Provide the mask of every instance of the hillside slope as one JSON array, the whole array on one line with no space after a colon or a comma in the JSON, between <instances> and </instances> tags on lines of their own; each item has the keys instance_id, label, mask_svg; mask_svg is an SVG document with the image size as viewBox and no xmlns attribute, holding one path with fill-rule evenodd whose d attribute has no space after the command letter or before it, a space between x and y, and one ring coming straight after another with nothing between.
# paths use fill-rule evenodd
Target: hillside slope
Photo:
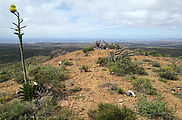
<instances>
[{"instance_id":1,"label":"hillside slope","mask_svg":"<svg viewBox=\"0 0 182 120\"><path fill-rule=\"evenodd\" d=\"M67 69L70 73L70 78L65 82L67 90L78 91L74 92L63 99L60 103L61 107L70 108L74 111L80 115L78 116L88 119L87 112L91 109L97 108L98 103L102 102L107 103L112 103L121 107L121 104L117 103L120 98L124 101L122 106L126 106L134 110L135 110L134 106L137 101L137 97L129 97L124 94L118 94L117 92L109 91L107 87L102 87L108 83L115 84L119 87L123 88L124 92L131 90L135 92L138 97L139 94L134 90L132 85L127 78L127 76L123 76L119 77L118 76L110 75L108 68L104 67L101 67L96 63L99 57L107 57L111 50L99 50L89 51L88 56L84 56L84 53L80 50L78 50L59 57L53 59L44 63L44 65L51 64L55 66L59 67L58 62L64 59L70 59L73 64L72 66L67 66ZM150 79L152 84L156 90L164 96L164 100L168 102L168 106L174 107L176 103L177 109L175 116L180 119L182 116L182 99L179 98L173 95L173 91L181 91L182 87L182 75L178 75L179 79L175 81L168 81L166 84L158 80L159 76L158 77L157 73L152 72L153 66L145 62L142 64L146 70L148 74L146 77ZM140 62L144 59L149 59L153 61L157 61L161 63L161 66L167 65L171 64L172 58L147 56L132 56L132 60L136 60ZM79 68L84 64L89 66L89 72L81 72ZM178 61L178 64L181 64L181 61ZM142 118L145 119L147 118Z\"/></svg>"}]
</instances>

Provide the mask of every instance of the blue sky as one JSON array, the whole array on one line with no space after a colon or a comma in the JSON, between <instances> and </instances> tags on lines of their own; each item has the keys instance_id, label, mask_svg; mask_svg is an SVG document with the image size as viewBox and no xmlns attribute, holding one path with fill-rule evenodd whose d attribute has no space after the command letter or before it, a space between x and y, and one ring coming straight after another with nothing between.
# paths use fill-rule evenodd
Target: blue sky
<instances>
[{"instance_id":1,"label":"blue sky","mask_svg":"<svg viewBox=\"0 0 182 120\"><path fill-rule=\"evenodd\" d=\"M13 25L12 24L13 21L16 21L15 16L9 12L9 7L11 4L15 4L22 17L24 18L24 25L28 25L24 30L25 34L24 38L26 39L30 38L39 39L86 39L113 39L136 38L144 38L148 39L157 38L161 38L165 39L170 38L182 38L182 0L0 0L0 42L3 42L3 38L15 39L16 37L10 29Z\"/></svg>"}]
</instances>

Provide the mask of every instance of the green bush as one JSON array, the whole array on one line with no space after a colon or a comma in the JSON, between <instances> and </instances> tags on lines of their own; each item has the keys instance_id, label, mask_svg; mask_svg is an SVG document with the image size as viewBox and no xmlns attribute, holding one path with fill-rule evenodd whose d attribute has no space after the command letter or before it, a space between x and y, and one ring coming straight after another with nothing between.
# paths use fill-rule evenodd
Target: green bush
<instances>
[{"instance_id":1,"label":"green bush","mask_svg":"<svg viewBox=\"0 0 182 120\"><path fill-rule=\"evenodd\" d=\"M116 50L120 49L120 45L115 43L116 44L113 43L109 45L109 49L116 49Z\"/></svg>"},{"instance_id":2,"label":"green bush","mask_svg":"<svg viewBox=\"0 0 182 120\"><path fill-rule=\"evenodd\" d=\"M124 107L121 109L116 106L116 105L106 103L102 104L104 103L100 103L97 110L91 110L88 112L88 116L89 116L91 120L136 120L136 116L135 112L134 112L131 110L125 107Z\"/></svg>"},{"instance_id":3,"label":"green bush","mask_svg":"<svg viewBox=\"0 0 182 120\"><path fill-rule=\"evenodd\" d=\"M41 85L47 85L54 84L58 84L58 83L63 81L67 79L68 78L68 74L67 73L63 68L59 67L54 67L49 65L47 66L43 66L39 65L41 66L29 66L28 71L30 77L33 77L34 81L35 81Z\"/></svg>"},{"instance_id":4,"label":"green bush","mask_svg":"<svg viewBox=\"0 0 182 120\"><path fill-rule=\"evenodd\" d=\"M92 46L88 46L82 49L82 50L85 54L89 51L94 51L94 47Z\"/></svg>"},{"instance_id":5,"label":"green bush","mask_svg":"<svg viewBox=\"0 0 182 120\"><path fill-rule=\"evenodd\" d=\"M158 80L162 82L167 83L167 80L163 78L159 78Z\"/></svg>"},{"instance_id":6,"label":"green bush","mask_svg":"<svg viewBox=\"0 0 182 120\"><path fill-rule=\"evenodd\" d=\"M167 67L163 67L162 69L161 67L158 73L161 78L164 78L170 80L176 80L177 78L177 73L169 68Z\"/></svg>"},{"instance_id":7,"label":"green bush","mask_svg":"<svg viewBox=\"0 0 182 120\"><path fill-rule=\"evenodd\" d=\"M151 62L151 60L149 59L143 59L144 62Z\"/></svg>"},{"instance_id":8,"label":"green bush","mask_svg":"<svg viewBox=\"0 0 182 120\"><path fill-rule=\"evenodd\" d=\"M3 120L18 120L22 118L25 118L25 116L30 116L28 115L32 113L32 109L33 105L31 103L27 102L22 102L15 100L12 101L6 104L2 105L0 105L0 119Z\"/></svg>"},{"instance_id":9,"label":"green bush","mask_svg":"<svg viewBox=\"0 0 182 120\"><path fill-rule=\"evenodd\" d=\"M88 65L82 65L81 67L81 71L82 70L86 72L90 71L89 70L88 71L89 67Z\"/></svg>"},{"instance_id":10,"label":"green bush","mask_svg":"<svg viewBox=\"0 0 182 120\"><path fill-rule=\"evenodd\" d=\"M155 95L158 93L156 91L152 86L149 79L141 77L137 79L131 79L131 82L135 89L136 90L139 92L144 93L151 95Z\"/></svg>"},{"instance_id":11,"label":"green bush","mask_svg":"<svg viewBox=\"0 0 182 120\"><path fill-rule=\"evenodd\" d=\"M108 66L110 73L113 73L118 76L122 76L128 74L139 74L144 75L148 74L146 73L144 68L143 67L131 62L131 58L127 57L126 57L122 59L117 60L119 61L114 62L110 62L109 61Z\"/></svg>"},{"instance_id":12,"label":"green bush","mask_svg":"<svg viewBox=\"0 0 182 120\"><path fill-rule=\"evenodd\" d=\"M51 120L85 120L83 119L78 118L76 114L72 111L68 109L61 109L57 110L55 113L54 111L54 116L49 119Z\"/></svg>"},{"instance_id":13,"label":"green bush","mask_svg":"<svg viewBox=\"0 0 182 120\"><path fill-rule=\"evenodd\" d=\"M123 94L123 89L122 88L118 88L117 91L119 94Z\"/></svg>"},{"instance_id":14,"label":"green bush","mask_svg":"<svg viewBox=\"0 0 182 120\"><path fill-rule=\"evenodd\" d=\"M160 63L158 62L153 62L151 63L153 67L160 67Z\"/></svg>"},{"instance_id":15,"label":"green bush","mask_svg":"<svg viewBox=\"0 0 182 120\"><path fill-rule=\"evenodd\" d=\"M101 65L102 66L106 66L108 62L108 58L106 57L99 57L97 62L96 63Z\"/></svg>"},{"instance_id":16,"label":"green bush","mask_svg":"<svg viewBox=\"0 0 182 120\"><path fill-rule=\"evenodd\" d=\"M65 59L62 61L62 65L70 66L74 64L73 63Z\"/></svg>"},{"instance_id":17,"label":"green bush","mask_svg":"<svg viewBox=\"0 0 182 120\"><path fill-rule=\"evenodd\" d=\"M57 97L49 96L44 96L46 97L42 98L42 101L38 103L39 105L39 109L35 114L35 116L39 118L41 120L42 120L49 117L53 115L53 112L55 112L55 107L58 103L58 98Z\"/></svg>"},{"instance_id":18,"label":"green bush","mask_svg":"<svg viewBox=\"0 0 182 120\"><path fill-rule=\"evenodd\" d=\"M18 72L14 74L15 81L20 84L24 83L24 74L22 72Z\"/></svg>"},{"instance_id":19,"label":"green bush","mask_svg":"<svg viewBox=\"0 0 182 120\"><path fill-rule=\"evenodd\" d=\"M155 119L170 120L174 119L174 111L171 107L171 109L168 108L166 104L168 103L162 101L160 97L159 96L156 100L152 101L148 101L146 97L147 96L140 96L138 99L138 101L136 105L136 108L139 113L150 118Z\"/></svg>"},{"instance_id":20,"label":"green bush","mask_svg":"<svg viewBox=\"0 0 182 120\"><path fill-rule=\"evenodd\" d=\"M0 83L7 81L12 78L12 73L9 71L3 71L1 72L0 73Z\"/></svg>"}]
</instances>

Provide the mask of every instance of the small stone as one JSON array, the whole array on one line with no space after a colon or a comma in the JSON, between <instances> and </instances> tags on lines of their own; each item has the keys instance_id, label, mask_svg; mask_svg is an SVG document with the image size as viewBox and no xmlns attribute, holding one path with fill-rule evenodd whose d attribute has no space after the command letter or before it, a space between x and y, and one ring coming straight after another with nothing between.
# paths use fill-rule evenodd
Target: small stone
<instances>
[{"instance_id":1,"label":"small stone","mask_svg":"<svg viewBox=\"0 0 182 120\"><path fill-rule=\"evenodd\" d=\"M128 95L126 96L129 96L136 97L135 93L133 91L129 90L126 94Z\"/></svg>"},{"instance_id":2,"label":"small stone","mask_svg":"<svg viewBox=\"0 0 182 120\"><path fill-rule=\"evenodd\" d=\"M118 102L118 103L122 103L124 100L123 99L119 99Z\"/></svg>"},{"instance_id":3,"label":"small stone","mask_svg":"<svg viewBox=\"0 0 182 120\"><path fill-rule=\"evenodd\" d=\"M120 106L123 106L123 103L119 103Z\"/></svg>"}]
</instances>

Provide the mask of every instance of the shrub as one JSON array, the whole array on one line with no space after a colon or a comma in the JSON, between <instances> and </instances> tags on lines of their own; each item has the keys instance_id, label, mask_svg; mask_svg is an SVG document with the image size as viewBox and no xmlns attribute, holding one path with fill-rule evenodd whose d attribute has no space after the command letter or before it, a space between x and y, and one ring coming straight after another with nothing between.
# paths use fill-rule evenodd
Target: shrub
<instances>
[{"instance_id":1,"label":"shrub","mask_svg":"<svg viewBox=\"0 0 182 120\"><path fill-rule=\"evenodd\" d=\"M156 100L152 101L148 101L146 97L147 96L140 96L138 99L138 101L136 105L137 111L141 114L150 118L157 119L167 120L171 120L174 119L174 110L171 108L169 109L166 104L168 103L162 101L161 98L162 97L158 97Z\"/></svg>"},{"instance_id":2,"label":"shrub","mask_svg":"<svg viewBox=\"0 0 182 120\"><path fill-rule=\"evenodd\" d=\"M14 100L10 102L1 106L0 107L0 119L3 120L17 120L21 118L25 118L25 116L30 116L28 115L32 113L32 107L33 107L31 103L27 102L22 102L15 100Z\"/></svg>"},{"instance_id":3,"label":"shrub","mask_svg":"<svg viewBox=\"0 0 182 120\"><path fill-rule=\"evenodd\" d=\"M145 93L151 95L155 95L158 93L156 91L152 86L149 79L140 77L141 78L136 79L132 79L131 82L135 89L136 90L139 92Z\"/></svg>"},{"instance_id":4,"label":"shrub","mask_svg":"<svg viewBox=\"0 0 182 120\"><path fill-rule=\"evenodd\" d=\"M43 66L39 65L41 66L30 66L28 70L29 70L29 74L32 78L33 77L34 80L41 85L47 85L56 84L67 79L68 78L68 74L67 73L64 69L60 67L58 68L59 67L55 67L48 65L50 66Z\"/></svg>"},{"instance_id":5,"label":"shrub","mask_svg":"<svg viewBox=\"0 0 182 120\"><path fill-rule=\"evenodd\" d=\"M182 99L182 92L176 92L178 93L174 93L174 95Z\"/></svg>"},{"instance_id":6,"label":"shrub","mask_svg":"<svg viewBox=\"0 0 182 120\"><path fill-rule=\"evenodd\" d=\"M110 73L113 73L118 76L122 76L128 74L139 74L144 75L148 74L146 73L144 68L142 66L138 66L138 65L131 62L131 58L127 57L126 57L122 59L117 60L119 61L114 62L110 62L109 61L108 66Z\"/></svg>"},{"instance_id":7,"label":"shrub","mask_svg":"<svg viewBox=\"0 0 182 120\"><path fill-rule=\"evenodd\" d=\"M118 88L117 91L119 94L123 94L123 89L122 88Z\"/></svg>"},{"instance_id":8,"label":"shrub","mask_svg":"<svg viewBox=\"0 0 182 120\"><path fill-rule=\"evenodd\" d=\"M106 66L108 62L108 58L106 57L99 57L97 63L98 64L100 64L102 66Z\"/></svg>"},{"instance_id":9,"label":"shrub","mask_svg":"<svg viewBox=\"0 0 182 120\"><path fill-rule=\"evenodd\" d=\"M37 82L40 87L40 92L41 90L43 94L44 91L49 91L46 93L49 93L54 96L63 96L63 92L65 87L65 84L62 82L68 78L68 75L66 71L61 67L45 66L30 66L29 69L29 74L35 82Z\"/></svg>"},{"instance_id":10,"label":"shrub","mask_svg":"<svg viewBox=\"0 0 182 120\"><path fill-rule=\"evenodd\" d=\"M24 83L24 74L21 72L16 72L14 75L15 81L20 84Z\"/></svg>"},{"instance_id":11,"label":"shrub","mask_svg":"<svg viewBox=\"0 0 182 120\"><path fill-rule=\"evenodd\" d=\"M136 120L136 116L135 112L134 112L131 110L125 107L124 107L121 109L116 106L116 105L106 103L102 104L104 103L100 103L97 110L91 110L88 112L88 116L92 119L90 120Z\"/></svg>"},{"instance_id":12,"label":"shrub","mask_svg":"<svg viewBox=\"0 0 182 120\"><path fill-rule=\"evenodd\" d=\"M160 67L160 63L158 62L152 62L152 66L155 67Z\"/></svg>"},{"instance_id":13,"label":"shrub","mask_svg":"<svg viewBox=\"0 0 182 120\"><path fill-rule=\"evenodd\" d=\"M88 70L89 66L87 65L82 65L81 67L81 71L82 70L86 72L90 71Z\"/></svg>"},{"instance_id":14,"label":"shrub","mask_svg":"<svg viewBox=\"0 0 182 120\"><path fill-rule=\"evenodd\" d=\"M162 82L167 83L167 80L163 78L159 78L158 80Z\"/></svg>"},{"instance_id":15,"label":"shrub","mask_svg":"<svg viewBox=\"0 0 182 120\"><path fill-rule=\"evenodd\" d=\"M74 64L73 63L65 59L62 61L62 65L70 66Z\"/></svg>"},{"instance_id":16,"label":"shrub","mask_svg":"<svg viewBox=\"0 0 182 120\"><path fill-rule=\"evenodd\" d=\"M94 49L94 47L92 46L88 46L82 49L82 50L85 54L89 51L93 51Z\"/></svg>"},{"instance_id":17,"label":"shrub","mask_svg":"<svg viewBox=\"0 0 182 120\"><path fill-rule=\"evenodd\" d=\"M141 49L135 49L134 52L136 55L144 55L144 51Z\"/></svg>"},{"instance_id":18,"label":"shrub","mask_svg":"<svg viewBox=\"0 0 182 120\"><path fill-rule=\"evenodd\" d=\"M177 73L169 68L170 67L162 67L164 68L160 68L158 73L161 78L163 78L171 80L176 80L177 78Z\"/></svg>"},{"instance_id":19,"label":"shrub","mask_svg":"<svg viewBox=\"0 0 182 120\"><path fill-rule=\"evenodd\" d=\"M51 114L52 116L55 109L55 107L58 103L58 98L56 97L51 96L47 96L43 98L42 97L41 102L37 103L39 104L39 109L35 114L35 116L42 120L51 116Z\"/></svg>"},{"instance_id":20,"label":"shrub","mask_svg":"<svg viewBox=\"0 0 182 120\"><path fill-rule=\"evenodd\" d=\"M109 45L109 49L116 49L116 50L120 49L120 45L115 43L116 44L113 43Z\"/></svg>"},{"instance_id":21,"label":"shrub","mask_svg":"<svg viewBox=\"0 0 182 120\"><path fill-rule=\"evenodd\" d=\"M1 72L0 73L0 83L4 82L12 78L12 73L9 71L3 71Z\"/></svg>"},{"instance_id":22,"label":"shrub","mask_svg":"<svg viewBox=\"0 0 182 120\"><path fill-rule=\"evenodd\" d=\"M61 110L56 110L58 111L54 112L54 117L51 117L50 120L84 120L82 119L78 118L75 113L72 113L74 112L68 109L59 109Z\"/></svg>"},{"instance_id":23,"label":"shrub","mask_svg":"<svg viewBox=\"0 0 182 120\"><path fill-rule=\"evenodd\" d=\"M144 62L151 62L151 60L149 59L143 59Z\"/></svg>"}]
</instances>

